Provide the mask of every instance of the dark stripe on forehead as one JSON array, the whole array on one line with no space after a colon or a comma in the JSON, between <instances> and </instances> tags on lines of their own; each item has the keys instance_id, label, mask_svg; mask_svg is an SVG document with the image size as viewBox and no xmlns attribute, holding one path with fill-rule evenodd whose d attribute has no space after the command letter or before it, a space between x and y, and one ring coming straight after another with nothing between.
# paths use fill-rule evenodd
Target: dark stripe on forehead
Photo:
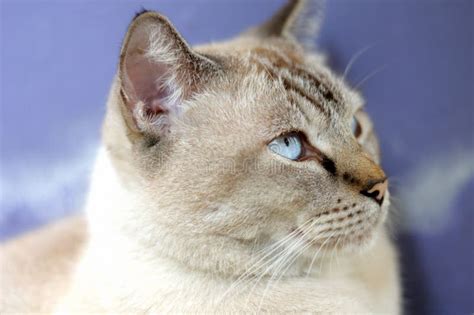
<instances>
[{"instance_id":1,"label":"dark stripe on forehead","mask_svg":"<svg viewBox=\"0 0 474 315\"><path fill-rule=\"evenodd\" d=\"M281 80L285 89L288 93L293 92L300 96L310 103L315 107L322 113L329 117L330 113L327 107L323 106L323 105L314 95L314 94L298 85L295 81L294 78L288 77L283 76L281 73L279 74L276 73L275 69L264 65L266 72L270 74L271 77L277 80ZM281 70L283 69L278 69Z\"/></svg>"},{"instance_id":2,"label":"dark stripe on forehead","mask_svg":"<svg viewBox=\"0 0 474 315\"><path fill-rule=\"evenodd\" d=\"M281 80L285 89L288 93L292 92L297 94L304 98L314 106L318 108L321 112L329 116L329 111L310 93L309 93L290 80L290 79L276 73L276 69L268 65L263 62L259 61L259 63L262 67L264 72L268 74L272 78L276 80Z\"/></svg>"},{"instance_id":3,"label":"dark stripe on forehead","mask_svg":"<svg viewBox=\"0 0 474 315\"><path fill-rule=\"evenodd\" d=\"M294 84L286 78L282 78L282 81L284 86L287 91L291 91L296 93L298 94L304 98L309 102L319 109L323 114L329 115L329 113L326 108L321 105L310 93L308 93L302 89L298 86Z\"/></svg>"},{"instance_id":4,"label":"dark stripe on forehead","mask_svg":"<svg viewBox=\"0 0 474 315\"><path fill-rule=\"evenodd\" d=\"M323 96L325 98L329 101L333 101L336 102L334 95L330 89L326 86L317 78L312 74L303 69L302 69L298 67L294 67L287 70L291 73L304 79L305 80L310 81L316 86Z\"/></svg>"},{"instance_id":5,"label":"dark stripe on forehead","mask_svg":"<svg viewBox=\"0 0 474 315\"><path fill-rule=\"evenodd\" d=\"M329 102L336 102L334 95L316 76L297 66L300 60L296 60L296 57L283 55L275 51L268 49L260 48L255 50L256 54L255 57L255 61L262 66L265 72L271 77L276 80L281 79L287 91L291 91L300 95L316 107L323 113L329 116L330 112L328 108L323 105L314 95L315 93L301 87L295 81L299 79L305 82L310 82L311 85L314 86L321 96ZM290 76L286 78L283 74L283 72L287 72Z\"/></svg>"}]
</instances>

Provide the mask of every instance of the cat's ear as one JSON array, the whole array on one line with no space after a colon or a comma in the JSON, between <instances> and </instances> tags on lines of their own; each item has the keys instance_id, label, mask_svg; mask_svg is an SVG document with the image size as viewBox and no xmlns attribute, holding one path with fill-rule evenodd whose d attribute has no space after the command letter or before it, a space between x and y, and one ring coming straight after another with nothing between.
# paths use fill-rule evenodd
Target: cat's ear
<instances>
[{"instance_id":1,"label":"cat's ear","mask_svg":"<svg viewBox=\"0 0 474 315\"><path fill-rule=\"evenodd\" d=\"M135 17L130 26L125 38L121 51L119 70L120 94L124 105L122 111L128 126L134 131L141 133L150 133L158 136L169 130L170 116L179 114L183 109L183 103L193 95L202 85L204 79L208 78L218 67L216 63L192 50L177 31L165 17L155 12L143 12Z\"/></svg>"},{"instance_id":2,"label":"cat's ear","mask_svg":"<svg viewBox=\"0 0 474 315\"><path fill-rule=\"evenodd\" d=\"M261 38L276 37L282 37L297 42L307 49L311 49L314 47L316 38L318 34L322 23L325 4L325 0L287 0L288 2L267 21L261 25L250 29L244 34Z\"/></svg>"}]
</instances>

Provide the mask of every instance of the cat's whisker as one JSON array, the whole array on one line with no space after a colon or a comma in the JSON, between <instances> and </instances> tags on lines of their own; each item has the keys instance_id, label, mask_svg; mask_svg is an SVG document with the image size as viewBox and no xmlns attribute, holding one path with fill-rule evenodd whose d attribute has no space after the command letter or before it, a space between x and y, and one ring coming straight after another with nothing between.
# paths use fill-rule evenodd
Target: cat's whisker
<instances>
[{"instance_id":1,"label":"cat's whisker","mask_svg":"<svg viewBox=\"0 0 474 315\"><path fill-rule=\"evenodd\" d=\"M302 226L298 229L304 231L301 237L294 242L292 247L287 247L283 250L279 256L275 257L270 265L266 269L265 271L260 274L251 290L252 291L263 277L270 271L275 268L272 275L276 272L278 272L281 265L291 254L293 248L294 248L304 241L304 238L309 231L319 222L321 218L319 218L312 222L312 218L306 222L311 222L310 226L304 227ZM303 230L306 229L306 231Z\"/></svg>"},{"instance_id":2,"label":"cat's whisker","mask_svg":"<svg viewBox=\"0 0 474 315\"><path fill-rule=\"evenodd\" d=\"M330 260L330 269L331 273L333 271L332 267L333 265L333 261L334 255L337 250L337 247L341 237L342 236L344 235L338 235L336 241L335 246L332 248Z\"/></svg>"},{"instance_id":3,"label":"cat's whisker","mask_svg":"<svg viewBox=\"0 0 474 315\"><path fill-rule=\"evenodd\" d=\"M306 242L305 237L306 239L307 233L308 235L315 224L316 226L317 220L304 232L299 240L293 244L293 248L292 248L288 250L289 254L287 258L287 260L283 260L277 267L279 267L273 272L272 277L276 274L285 266L286 262L290 260L291 258L291 254L294 253L298 253L298 249L301 245L301 244ZM306 248L309 244L305 244L302 248Z\"/></svg>"},{"instance_id":4,"label":"cat's whisker","mask_svg":"<svg viewBox=\"0 0 474 315\"><path fill-rule=\"evenodd\" d=\"M266 268L266 270L261 273L254 283L252 287L249 291L248 297L247 298L247 302L250 298L252 293L260 282L263 277L271 270L275 268L274 266L276 265L278 267L280 263L286 259L291 253L290 248L293 246L287 246L289 247L285 247L277 256L276 255L270 265ZM293 243L297 243L298 240L293 240Z\"/></svg>"},{"instance_id":5,"label":"cat's whisker","mask_svg":"<svg viewBox=\"0 0 474 315\"><path fill-rule=\"evenodd\" d=\"M248 269L246 273L256 271L254 270L258 269L256 265L264 260L273 253L280 248L285 246L291 239L299 233L298 229L296 229L290 233L282 239L273 244L267 249L265 248L260 251L264 256L259 259L256 263ZM306 225L311 223L311 219L303 223L299 229L305 228ZM258 256L259 252L256 253Z\"/></svg>"},{"instance_id":6,"label":"cat's whisker","mask_svg":"<svg viewBox=\"0 0 474 315\"><path fill-rule=\"evenodd\" d=\"M267 251L271 249L275 249L280 247L284 245L285 241L292 237L296 234L298 233L298 229L296 229L290 233L286 236L280 240L274 243L270 246L268 248L264 248L259 251L255 253L255 255L259 255L261 253L265 253L265 251ZM300 228L300 229L304 227L305 225L310 223L311 221L312 220L307 220ZM265 257L266 256L262 257L265 258Z\"/></svg>"},{"instance_id":7,"label":"cat's whisker","mask_svg":"<svg viewBox=\"0 0 474 315\"><path fill-rule=\"evenodd\" d=\"M384 70L389 66L386 65L382 65L371 72L358 82L354 87L354 89L359 89L364 83L377 74Z\"/></svg>"},{"instance_id":8,"label":"cat's whisker","mask_svg":"<svg viewBox=\"0 0 474 315\"><path fill-rule=\"evenodd\" d=\"M340 250L339 252L338 244L340 239L338 239L338 241L337 241L335 246L336 250L336 265L337 263L338 267L340 267L339 254ZM341 247L342 249L345 245L345 243L344 243L347 238L348 235L347 234L342 236L344 237L340 238L342 239Z\"/></svg>"},{"instance_id":9,"label":"cat's whisker","mask_svg":"<svg viewBox=\"0 0 474 315\"><path fill-rule=\"evenodd\" d=\"M292 257L297 255L298 251L290 250L286 250L286 255L282 256L282 260L281 258L280 261L275 262L274 265L276 264L277 265L275 269L272 273L272 275L268 281L264 290L261 298L259 304L258 310L260 310L260 308L267 293L273 279L278 273L286 264L291 258ZM301 244L301 240L297 240L293 247L296 247L300 242ZM258 282L253 286L255 287L258 283ZM260 278L259 281L261 280Z\"/></svg>"},{"instance_id":10,"label":"cat's whisker","mask_svg":"<svg viewBox=\"0 0 474 315\"><path fill-rule=\"evenodd\" d=\"M322 255L323 256L318 258L320 258L319 271L317 272L322 273L322 266L324 263L324 258L326 257L326 253L325 248L328 243L329 245L328 241L336 234L336 231L335 231L324 241L319 250ZM318 254L312 259L317 259L319 254L318 252ZM307 273L307 278L311 273L311 269L308 275Z\"/></svg>"},{"instance_id":11,"label":"cat's whisker","mask_svg":"<svg viewBox=\"0 0 474 315\"><path fill-rule=\"evenodd\" d=\"M271 286L272 282L276 284L278 283L287 271L293 264L296 259L309 247L313 245L312 242L305 241L307 234L311 233L311 229L317 222L318 224L321 218L318 218L303 234L301 238L297 244L295 244L299 246L301 243L306 242L299 250L293 251L294 255L288 255L287 259L280 264L276 270L274 270L266 286L263 294L259 304L259 309L267 292ZM279 272L280 274L277 279L273 281ZM282 273L279 271L283 269Z\"/></svg>"},{"instance_id":12,"label":"cat's whisker","mask_svg":"<svg viewBox=\"0 0 474 315\"><path fill-rule=\"evenodd\" d=\"M324 263L324 258L325 260L327 251L325 251L324 250L323 255L321 258L321 263L319 267L320 267L319 270L320 275L322 272L323 267ZM335 233L334 233L330 236L332 237Z\"/></svg>"},{"instance_id":13,"label":"cat's whisker","mask_svg":"<svg viewBox=\"0 0 474 315\"><path fill-rule=\"evenodd\" d=\"M287 249L285 252L289 254L286 257L282 256L279 260L275 262L262 274L254 285L252 291L258 283L266 272L272 269L274 264L278 264L277 265L274 271L273 269L272 275L269 280L265 288L265 289L259 304L260 306L273 280L284 267L285 269L281 274L279 279L287 270L298 257L303 253L305 249L312 245L311 243L307 243L302 247L298 249L301 244L302 243L306 242L306 236L311 232L313 227L318 223L319 223L322 217L320 217L308 226L299 239L292 245L297 250L291 250Z\"/></svg>"},{"instance_id":14,"label":"cat's whisker","mask_svg":"<svg viewBox=\"0 0 474 315\"><path fill-rule=\"evenodd\" d=\"M311 274L311 270L316 259L320 251L321 251L325 244L336 232L334 231L323 243L316 252L313 256L313 257L309 266L306 273L306 277L307 277Z\"/></svg>"},{"instance_id":15,"label":"cat's whisker","mask_svg":"<svg viewBox=\"0 0 474 315\"><path fill-rule=\"evenodd\" d=\"M275 281L273 281L273 285L277 285L282 278L295 261L307 248L313 246L312 242L307 242L301 249L294 254L292 258L288 259L289 260L285 263L287 267L283 270ZM278 273L274 273L267 284L267 285L260 301L258 310L260 310L260 308L267 291L268 291L272 283L272 281L277 274ZM320 251L322 247L324 247L327 240L319 247L318 252ZM335 231L329 236L329 240L336 232Z\"/></svg>"},{"instance_id":16,"label":"cat's whisker","mask_svg":"<svg viewBox=\"0 0 474 315\"><path fill-rule=\"evenodd\" d=\"M359 58L365 53L376 45L376 43L372 43L372 44L366 46L359 50L352 56L347 65L343 73L343 77L342 75L343 80L345 80L350 71L352 67Z\"/></svg>"},{"instance_id":17,"label":"cat's whisker","mask_svg":"<svg viewBox=\"0 0 474 315\"><path fill-rule=\"evenodd\" d=\"M267 249L265 248L260 251L264 256L247 269L247 271L240 276L237 280L232 283L228 290L222 295L222 299L231 291L243 282L248 278L255 272L259 270L265 266L269 263L277 259L282 255L284 251L280 252L276 256L265 262L265 259L271 255L279 249L289 243L294 236L300 232L296 229L290 233L282 239L273 244ZM299 228L300 229L304 228L308 225L314 226L315 222L311 223L312 219L308 219L307 221L302 224ZM264 275L267 271L267 270L261 274Z\"/></svg>"},{"instance_id":18,"label":"cat's whisker","mask_svg":"<svg viewBox=\"0 0 474 315\"><path fill-rule=\"evenodd\" d=\"M300 253L301 254L305 250L310 247L313 246L312 242L308 242L301 248ZM295 257L290 263L284 271L280 276L281 277L291 265L297 257Z\"/></svg>"},{"instance_id":19,"label":"cat's whisker","mask_svg":"<svg viewBox=\"0 0 474 315\"><path fill-rule=\"evenodd\" d=\"M293 254L290 252L286 259L281 262L277 267L278 267L272 274L272 275L268 281L261 298L259 304L258 311L260 310L261 306L266 295L269 289L272 285L273 281L276 285L279 281L296 259L311 245L310 243L306 243L303 247L296 251L293 251ZM275 277L279 274L278 273L280 273L278 279L274 281ZM300 239L298 243L300 243L304 240ZM284 269L281 273L279 272L283 269L284 267Z\"/></svg>"}]
</instances>

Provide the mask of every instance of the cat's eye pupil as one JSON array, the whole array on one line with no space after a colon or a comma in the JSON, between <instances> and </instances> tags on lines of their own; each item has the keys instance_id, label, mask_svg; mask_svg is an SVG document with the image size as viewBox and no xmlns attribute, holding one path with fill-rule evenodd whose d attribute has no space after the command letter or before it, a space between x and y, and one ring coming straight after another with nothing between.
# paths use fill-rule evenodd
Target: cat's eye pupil
<instances>
[{"instance_id":1,"label":"cat's eye pupil","mask_svg":"<svg viewBox=\"0 0 474 315\"><path fill-rule=\"evenodd\" d=\"M268 144L268 148L273 152L288 159L296 161L301 157L303 150L303 146L301 138L297 133L289 133L289 134L281 136L274 139Z\"/></svg>"}]
</instances>

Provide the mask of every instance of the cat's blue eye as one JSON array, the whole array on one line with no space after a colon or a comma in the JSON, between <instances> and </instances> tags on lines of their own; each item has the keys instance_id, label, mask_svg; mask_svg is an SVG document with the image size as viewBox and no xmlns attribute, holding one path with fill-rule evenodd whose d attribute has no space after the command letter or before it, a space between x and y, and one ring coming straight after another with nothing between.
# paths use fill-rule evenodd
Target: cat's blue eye
<instances>
[{"instance_id":1,"label":"cat's blue eye","mask_svg":"<svg viewBox=\"0 0 474 315\"><path fill-rule=\"evenodd\" d=\"M276 138L269 143L268 148L273 152L288 159L293 160L297 160L301 157L303 150L303 146L301 138L298 134L291 133Z\"/></svg>"}]
</instances>

